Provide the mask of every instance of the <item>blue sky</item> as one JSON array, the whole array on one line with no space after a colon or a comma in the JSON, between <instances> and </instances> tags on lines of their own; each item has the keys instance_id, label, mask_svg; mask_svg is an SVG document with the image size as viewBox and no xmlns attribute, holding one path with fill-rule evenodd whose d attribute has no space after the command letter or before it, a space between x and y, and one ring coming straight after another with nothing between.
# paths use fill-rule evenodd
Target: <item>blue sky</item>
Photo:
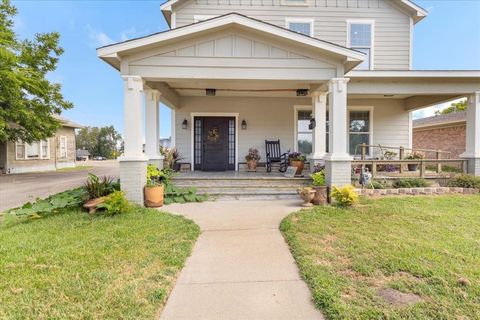
<instances>
[{"instance_id":1,"label":"blue sky","mask_svg":"<svg viewBox=\"0 0 480 320\"><path fill-rule=\"evenodd\" d=\"M64 116L85 125L95 126L114 125L119 131L123 131L123 84L117 71L97 58L95 48L104 45L160 31L167 30L167 25L159 9L160 1L30 1L22 0L13 2L20 12L15 20L15 30L21 38L31 38L35 33L57 31L61 33L61 45L65 50L56 72L50 75L50 80L62 83L64 96L75 105L74 109L64 112ZM466 70L475 69L480 70L480 0L415 0L417 4L429 10L429 16L416 25L414 40L414 69ZM170 136L170 116L167 108L161 107L161 137ZM433 115L434 108L422 110L417 116Z\"/></svg>"}]
</instances>

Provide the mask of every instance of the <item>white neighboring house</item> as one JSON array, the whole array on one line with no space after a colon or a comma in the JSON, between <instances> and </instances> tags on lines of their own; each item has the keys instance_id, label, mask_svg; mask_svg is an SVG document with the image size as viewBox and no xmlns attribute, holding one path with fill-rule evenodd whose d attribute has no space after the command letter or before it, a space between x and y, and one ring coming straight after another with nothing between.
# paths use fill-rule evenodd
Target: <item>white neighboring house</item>
<instances>
[{"instance_id":1,"label":"white neighboring house","mask_svg":"<svg viewBox=\"0 0 480 320\"><path fill-rule=\"evenodd\" d=\"M216 171L238 169L250 147L258 148L265 160L265 140L281 140L281 151L295 150L309 154L310 163L325 163L328 185L350 184L352 161L359 143L412 147L412 111L461 97L468 97L470 102L467 124L467 150L462 156L469 159L469 171L480 176L480 71L412 71L414 25L426 17L427 11L408 0L244 0L232 1L210 0L169 0L159 7L172 29L97 49L98 56L117 70L124 81L125 152L120 164L122 186L130 200L141 203L147 162L162 163L159 151L159 102L172 109L172 142L193 170ZM143 126L146 126L146 148L142 153ZM307 127L313 117L317 126L312 131ZM376 157L372 148L369 156Z\"/></svg>"},{"instance_id":2,"label":"white neighboring house","mask_svg":"<svg viewBox=\"0 0 480 320\"><path fill-rule=\"evenodd\" d=\"M0 143L0 173L14 174L15 173L24 173L40 171L52 171L58 169L72 167L76 167L76 141L75 130L84 127L63 117L56 116L61 122L61 126L57 131L54 136L43 141L34 142L30 144L25 143L21 141L4 143Z\"/></svg>"}]
</instances>

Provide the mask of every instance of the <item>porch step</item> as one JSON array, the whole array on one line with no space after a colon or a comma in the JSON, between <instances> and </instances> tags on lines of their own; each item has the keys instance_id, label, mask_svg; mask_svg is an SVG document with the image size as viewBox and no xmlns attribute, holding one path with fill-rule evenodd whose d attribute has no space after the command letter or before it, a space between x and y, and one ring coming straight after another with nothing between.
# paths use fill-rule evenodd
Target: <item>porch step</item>
<instances>
[{"instance_id":1,"label":"porch step","mask_svg":"<svg viewBox=\"0 0 480 320\"><path fill-rule=\"evenodd\" d=\"M262 177L253 178L249 177L221 178L217 177L206 178L205 177L180 177L173 178L174 185L181 188L195 187L198 194L208 195L211 200L253 200L288 199L294 199L298 197L297 193L297 189L303 187L311 185L311 179L307 178Z\"/></svg>"}]
</instances>

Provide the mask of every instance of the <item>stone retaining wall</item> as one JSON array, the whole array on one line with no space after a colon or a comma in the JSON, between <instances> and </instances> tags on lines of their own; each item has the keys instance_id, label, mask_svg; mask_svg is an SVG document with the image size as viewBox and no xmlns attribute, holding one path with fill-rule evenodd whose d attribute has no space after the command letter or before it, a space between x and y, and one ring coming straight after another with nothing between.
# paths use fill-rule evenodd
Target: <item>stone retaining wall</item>
<instances>
[{"instance_id":1,"label":"stone retaining wall","mask_svg":"<svg viewBox=\"0 0 480 320\"><path fill-rule=\"evenodd\" d=\"M364 196L373 196L396 195L432 195L455 194L475 194L480 192L480 190L468 188L448 187L426 187L424 188L409 188L387 189L356 189L357 193Z\"/></svg>"}]
</instances>

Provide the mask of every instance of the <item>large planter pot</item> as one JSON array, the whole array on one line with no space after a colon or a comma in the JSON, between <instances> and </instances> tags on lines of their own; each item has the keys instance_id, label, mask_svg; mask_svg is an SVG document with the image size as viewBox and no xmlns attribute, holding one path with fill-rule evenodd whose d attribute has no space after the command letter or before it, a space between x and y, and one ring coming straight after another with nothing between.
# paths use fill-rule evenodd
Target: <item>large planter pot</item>
<instances>
[{"instance_id":1,"label":"large planter pot","mask_svg":"<svg viewBox=\"0 0 480 320\"><path fill-rule=\"evenodd\" d=\"M408 170L411 171L417 171L419 166L418 164L408 164L407 167L408 165Z\"/></svg>"},{"instance_id":2,"label":"large planter pot","mask_svg":"<svg viewBox=\"0 0 480 320\"><path fill-rule=\"evenodd\" d=\"M304 168L304 161L292 160L290 160L290 166L292 166L297 168L296 173L296 175L301 175Z\"/></svg>"},{"instance_id":3,"label":"large planter pot","mask_svg":"<svg viewBox=\"0 0 480 320\"><path fill-rule=\"evenodd\" d=\"M325 186L316 186L314 187L315 191L314 198L313 197L312 203L315 205L323 205L327 204L327 187Z\"/></svg>"},{"instance_id":4,"label":"large planter pot","mask_svg":"<svg viewBox=\"0 0 480 320\"><path fill-rule=\"evenodd\" d=\"M163 206L164 200L164 187L165 186L161 185L159 186L147 187L147 186L144 188L145 204L146 207L159 207Z\"/></svg>"},{"instance_id":5,"label":"large planter pot","mask_svg":"<svg viewBox=\"0 0 480 320\"><path fill-rule=\"evenodd\" d=\"M87 209L89 212L89 214L94 214L96 211L99 205L103 203L106 197L99 197L101 198L97 198L89 200L83 204L83 207Z\"/></svg>"},{"instance_id":6,"label":"large planter pot","mask_svg":"<svg viewBox=\"0 0 480 320\"><path fill-rule=\"evenodd\" d=\"M247 163L248 171L252 172L256 172L257 170L258 160L252 159L251 160L247 160Z\"/></svg>"},{"instance_id":7,"label":"large planter pot","mask_svg":"<svg viewBox=\"0 0 480 320\"><path fill-rule=\"evenodd\" d=\"M313 206L312 201L315 195L315 193L316 191L312 189L311 191L307 192L305 192L301 190L297 190L297 194L298 193L300 197L304 202L302 205L304 207L309 207Z\"/></svg>"}]
</instances>

